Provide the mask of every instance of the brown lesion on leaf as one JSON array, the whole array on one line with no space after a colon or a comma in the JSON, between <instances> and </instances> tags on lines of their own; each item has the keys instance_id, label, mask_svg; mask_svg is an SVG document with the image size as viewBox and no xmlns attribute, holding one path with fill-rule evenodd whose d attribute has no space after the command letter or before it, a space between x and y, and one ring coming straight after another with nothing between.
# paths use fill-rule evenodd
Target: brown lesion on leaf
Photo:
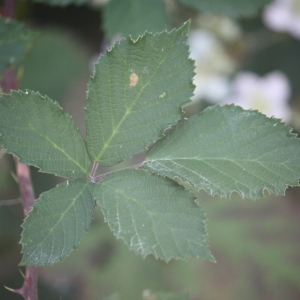
<instances>
[{"instance_id":1,"label":"brown lesion on leaf","mask_svg":"<svg viewBox=\"0 0 300 300\"><path fill-rule=\"evenodd\" d=\"M133 87L137 85L135 84L137 84L139 79L136 73L132 73L130 76L130 82L129 87Z\"/></svg>"}]
</instances>

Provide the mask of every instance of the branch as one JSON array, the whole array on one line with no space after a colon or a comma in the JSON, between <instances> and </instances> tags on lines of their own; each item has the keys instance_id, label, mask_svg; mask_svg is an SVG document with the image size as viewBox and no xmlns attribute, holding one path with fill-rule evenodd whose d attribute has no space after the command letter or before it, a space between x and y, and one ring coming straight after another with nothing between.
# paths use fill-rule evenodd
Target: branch
<instances>
[{"instance_id":1,"label":"branch","mask_svg":"<svg viewBox=\"0 0 300 300\"><path fill-rule=\"evenodd\" d=\"M1 13L3 17L12 18L14 18L14 14L15 10L14 7L15 9L16 0L4 0L3 8L2 9Z\"/></svg>"},{"instance_id":2,"label":"branch","mask_svg":"<svg viewBox=\"0 0 300 300\"><path fill-rule=\"evenodd\" d=\"M17 173L18 180L22 201L25 217L30 210L35 200L33 188L31 180L30 171L28 166L18 162L17 158L15 158L16 169ZM23 296L27 300L38 300L37 287L37 268L31 266L27 266L26 269L23 286L19 289L8 289ZM9 92L10 90L15 88L16 82L13 75L13 68L5 71L3 78L4 83L3 88L4 92Z\"/></svg>"},{"instance_id":3,"label":"branch","mask_svg":"<svg viewBox=\"0 0 300 300\"><path fill-rule=\"evenodd\" d=\"M25 217L29 211L34 203L35 199L34 193L32 185L29 167L25 164L19 163L17 158L15 158L16 170L18 181L19 186L22 199L24 213Z\"/></svg>"},{"instance_id":4,"label":"branch","mask_svg":"<svg viewBox=\"0 0 300 300\"><path fill-rule=\"evenodd\" d=\"M19 162L17 158L15 158L16 170L20 192L23 200L23 209L25 217L29 211L34 203L35 199L31 178L30 174L30 170L28 166ZM37 287L37 268L32 266L26 266L26 269L23 286L19 289L9 289L12 291L23 296L27 300L38 300Z\"/></svg>"},{"instance_id":5,"label":"branch","mask_svg":"<svg viewBox=\"0 0 300 300\"><path fill-rule=\"evenodd\" d=\"M23 299L30 300L37 300L37 274L36 267L31 266L27 266L26 269L26 274L24 278L24 281L23 286L19 289L13 289L6 287L6 289L15 293L19 294L25 298Z\"/></svg>"},{"instance_id":6,"label":"branch","mask_svg":"<svg viewBox=\"0 0 300 300\"><path fill-rule=\"evenodd\" d=\"M28 166L20 163L15 159L16 168L17 170L18 182L22 199L24 213L25 217L30 210L35 200L33 188L31 180L30 171ZM37 285L37 268L30 266L26 266L26 269L23 286L19 289L8 289L22 296L27 300L38 300ZM5 93L9 93L13 89L18 89L18 81L15 76L13 67L4 71L1 84L2 89ZM3 8L1 13L5 17L14 18L16 0L4 0Z\"/></svg>"}]
</instances>

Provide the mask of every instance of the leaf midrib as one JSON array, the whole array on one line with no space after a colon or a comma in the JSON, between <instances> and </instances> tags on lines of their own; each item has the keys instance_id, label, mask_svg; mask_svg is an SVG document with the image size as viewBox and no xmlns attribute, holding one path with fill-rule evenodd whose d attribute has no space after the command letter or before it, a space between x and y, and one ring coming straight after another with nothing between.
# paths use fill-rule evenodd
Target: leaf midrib
<instances>
[{"instance_id":1,"label":"leaf midrib","mask_svg":"<svg viewBox=\"0 0 300 300\"><path fill-rule=\"evenodd\" d=\"M65 210L65 212L61 214L61 216L54 226L52 227L39 244L36 248L26 260L29 260L31 256L35 254L36 251L42 246L43 242L47 239L50 234L52 234L55 229L71 208L71 207L75 205L76 204L74 204L83 193L86 188L88 184L89 183L86 183L81 190L73 199L70 204ZM52 255L52 251L51 253L50 257Z\"/></svg>"},{"instance_id":2,"label":"leaf midrib","mask_svg":"<svg viewBox=\"0 0 300 300\"><path fill-rule=\"evenodd\" d=\"M168 51L164 52L165 53L164 57L161 61L159 65L158 63L156 70L155 70L152 75L141 89L134 100L129 107L129 109L127 108L125 113L121 120L119 122L117 126L117 127L114 128L113 132L110 137L106 142L102 148L102 149L96 157L95 161L100 161L101 157L106 150L109 146L111 141L119 131L118 130L122 124L125 120L128 115L132 113L132 108L136 103L136 102L139 98L141 94L148 85L151 80L155 75L157 71L161 65L165 60L170 50L173 49L174 45L176 41L172 41L172 44ZM127 66L127 62L126 60L126 64Z\"/></svg>"},{"instance_id":3,"label":"leaf midrib","mask_svg":"<svg viewBox=\"0 0 300 300\"><path fill-rule=\"evenodd\" d=\"M285 162L287 161L278 163L275 160L271 162L267 161L261 161L257 159L239 159L221 158L207 157L203 158L195 157L173 157L171 158L166 158L152 159L148 159L144 162L146 163L157 162L172 161L170 162L177 161L185 161L189 160L194 161L203 161L207 160L220 161L224 160L225 161L229 161L234 163L237 162L248 162L257 163L261 164L261 163L277 165L285 165Z\"/></svg>"},{"instance_id":4,"label":"leaf midrib","mask_svg":"<svg viewBox=\"0 0 300 300\"><path fill-rule=\"evenodd\" d=\"M215 183L217 182L215 182L210 179L206 178L201 175L201 170L198 174L195 170L189 168L181 164L177 164L182 168L188 170L188 171L193 173L197 176L208 182L221 190L222 188ZM244 171L248 173L252 176L267 183L271 186L276 189L276 185L275 185L271 182L270 182L266 180L268 179L259 177L258 174L251 172L251 170L243 168L243 167L239 165L234 161L231 162L236 165ZM225 176L235 181L237 181L237 179L233 177L228 174L222 169L222 170L218 169L214 166L212 166L208 164L210 168L214 169L218 172L223 174ZM265 169L272 173L277 177L281 177L284 181L285 177L280 174L276 173L273 171L267 168L260 162L258 161L254 163L261 165L264 169ZM174 170L171 170L171 172L176 173L178 178L186 178L186 176L182 174L177 174L177 172L174 172ZM158 161L154 161L164 166L165 167L169 168L169 167L162 163ZM244 182L238 181L241 184L249 188L250 187L246 186ZM172 161L172 163L177 165L176 161ZM190 183L194 186L195 184L193 183L189 180ZM170 174L165 176L171 178ZM288 170L292 172L291 170L284 165ZM151 168L151 165L150 167L151 169L156 170L156 168ZM203 162L205 163L204 159Z\"/></svg>"},{"instance_id":5,"label":"leaf midrib","mask_svg":"<svg viewBox=\"0 0 300 300\"><path fill-rule=\"evenodd\" d=\"M173 231L179 230L178 229L171 226L170 223L166 222L165 218L161 216L161 214L157 212L152 212L152 211L148 209L135 198L129 196L124 192L119 189L117 191L115 187L110 185L106 183L102 183L104 184L108 187L112 189L115 193L120 195L124 197L130 204L130 202L135 204L141 208L144 212L148 214L151 220L152 228L155 223L152 218L156 218L158 219L167 226L172 233L175 244L177 244L177 242L175 238L174 239ZM158 245L162 252L164 253L164 249L160 246L158 238L156 236L156 232L153 228L153 234L157 242L156 245ZM134 219L131 219L132 222L134 226L133 226L135 230L137 236L140 240L140 236L137 231L136 227L136 223ZM131 204L129 208L132 216L134 216L131 209ZM118 224L119 230L118 229L119 234L121 232L119 222ZM175 214L182 214L182 212L178 212L176 213L172 213ZM180 249L177 247L178 252L180 253ZM166 257L165 253L164 256ZM185 212L184 215L186 215Z\"/></svg>"},{"instance_id":6,"label":"leaf midrib","mask_svg":"<svg viewBox=\"0 0 300 300\"><path fill-rule=\"evenodd\" d=\"M45 135L41 133L38 129L34 127L30 121L25 119L25 120L18 115L15 115L18 119L28 125L29 128L36 132L43 138L49 142L53 147L57 149L67 157L69 161L71 161L76 165L78 166L81 171L85 174L86 174L87 170L77 161L72 158L69 154L64 151L65 150L55 143Z\"/></svg>"}]
</instances>

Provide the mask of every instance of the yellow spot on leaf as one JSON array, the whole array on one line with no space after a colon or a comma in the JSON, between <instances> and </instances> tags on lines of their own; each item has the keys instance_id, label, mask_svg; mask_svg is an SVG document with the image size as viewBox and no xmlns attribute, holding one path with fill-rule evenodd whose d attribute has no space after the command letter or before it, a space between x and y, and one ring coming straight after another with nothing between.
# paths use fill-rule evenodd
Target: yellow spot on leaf
<instances>
[{"instance_id":1,"label":"yellow spot on leaf","mask_svg":"<svg viewBox=\"0 0 300 300\"><path fill-rule=\"evenodd\" d=\"M165 97L166 93L164 91L160 96L159 94L159 98L161 98Z\"/></svg>"},{"instance_id":2,"label":"yellow spot on leaf","mask_svg":"<svg viewBox=\"0 0 300 300\"><path fill-rule=\"evenodd\" d=\"M136 86L136 85L138 82L138 76L134 73L133 72L130 76L130 82L129 86L132 87Z\"/></svg>"}]
</instances>

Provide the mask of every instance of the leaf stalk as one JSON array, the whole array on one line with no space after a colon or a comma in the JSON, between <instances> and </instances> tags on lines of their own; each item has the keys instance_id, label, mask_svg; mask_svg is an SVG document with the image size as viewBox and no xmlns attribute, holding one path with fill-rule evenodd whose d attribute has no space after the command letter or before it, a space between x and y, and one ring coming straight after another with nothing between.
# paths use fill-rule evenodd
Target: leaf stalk
<instances>
[{"instance_id":1,"label":"leaf stalk","mask_svg":"<svg viewBox=\"0 0 300 300\"><path fill-rule=\"evenodd\" d=\"M135 168L139 168L143 166L144 162L143 160L143 162L133 165L126 167L125 168L113 171L101 174L91 179L91 181L96 183L100 182L103 178L112 173L115 172L123 170Z\"/></svg>"}]
</instances>

